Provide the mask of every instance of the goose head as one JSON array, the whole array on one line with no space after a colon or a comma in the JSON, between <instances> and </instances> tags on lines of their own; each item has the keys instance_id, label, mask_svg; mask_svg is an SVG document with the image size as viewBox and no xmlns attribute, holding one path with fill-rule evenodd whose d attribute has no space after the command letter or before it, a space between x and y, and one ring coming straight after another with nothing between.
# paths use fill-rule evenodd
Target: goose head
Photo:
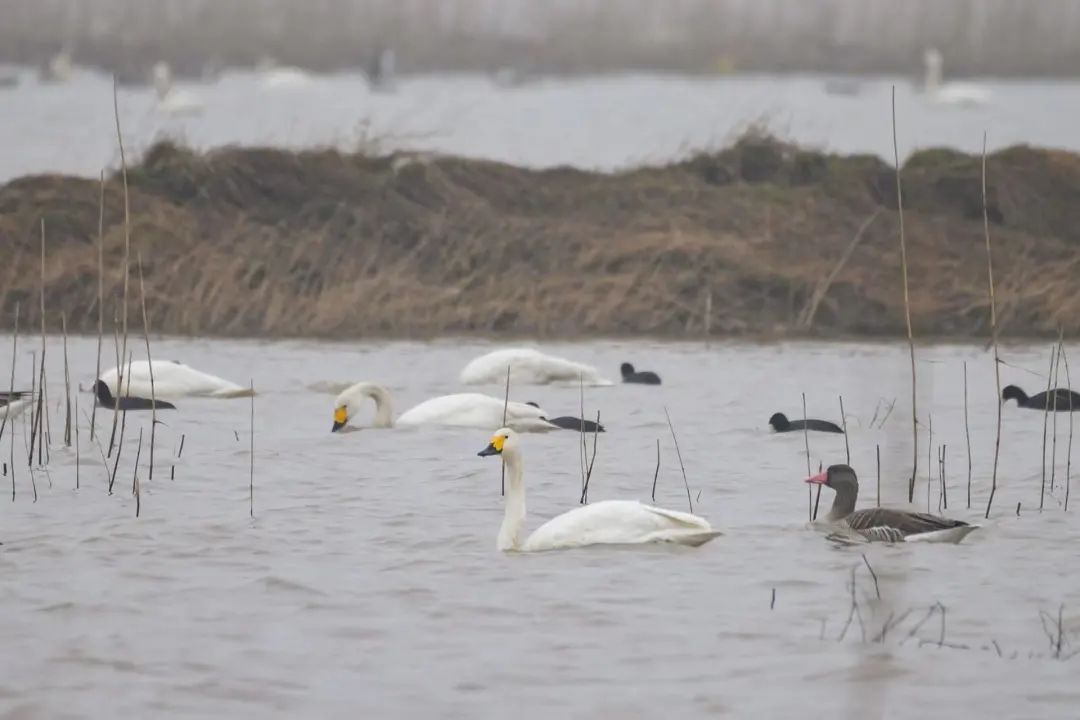
<instances>
[{"instance_id":1,"label":"goose head","mask_svg":"<svg viewBox=\"0 0 1080 720\"><path fill-rule=\"evenodd\" d=\"M858 490L858 482L856 472L847 464L836 464L828 467L825 471L806 478L805 483L823 485L831 488L839 495L856 495Z\"/></svg>"}]
</instances>

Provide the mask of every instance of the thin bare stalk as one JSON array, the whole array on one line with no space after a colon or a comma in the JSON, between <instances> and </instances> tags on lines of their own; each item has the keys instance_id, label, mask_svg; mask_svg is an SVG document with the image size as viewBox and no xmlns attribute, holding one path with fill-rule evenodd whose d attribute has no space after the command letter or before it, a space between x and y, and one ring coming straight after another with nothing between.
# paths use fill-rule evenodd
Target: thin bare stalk
<instances>
[{"instance_id":1,"label":"thin bare stalk","mask_svg":"<svg viewBox=\"0 0 1080 720\"><path fill-rule=\"evenodd\" d=\"M972 457L968 411L967 374L967 364L965 360L963 364L964 413L965 433L967 449L967 509L971 509L972 466Z\"/></svg>"},{"instance_id":2,"label":"thin bare stalk","mask_svg":"<svg viewBox=\"0 0 1080 720\"><path fill-rule=\"evenodd\" d=\"M807 478L812 475L809 446L808 444L807 415L805 393L802 393L803 424L804 436L804 442L807 471ZM816 504L813 499L813 489L808 484L808 517L812 523L816 517ZM818 492L818 498L820 498L820 486Z\"/></svg>"},{"instance_id":3,"label":"thin bare stalk","mask_svg":"<svg viewBox=\"0 0 1080 720\"><path fill-rule=\"evenodd\" d=\"M987 204L987 172L986 135L984 131L982 152L981 181L984 233L987 253L988 271L988 287L990 306L991 331L994 356L995 380L996 385L995 394L995 399L997 406L997 417L991 491L989 497L985 513L985 519L989 518L994 497L996 493L996 478L1000 448L1002 418L999 349L998 351L998 331L994 282L993 278L992 249L989 227Z\"/></svg>"},{"instance_id":4,"label":"thin bare stalk","mask_svg":"<svg viewBox=\"0 0 1080 720\"><path fill-rule=\"evenodd\" d=\"M141 451L143 434L143 430L140 426L136 460L135 460L132 492L136 499L136 518L140 517L141 507L141 485L139 481L138 474L139 460L141 455ZM118 450L118 459L120 454Z\"/></svg>"},{"instance_id":5,"label":"thin bare stalk","mask_svg":"<svg viewBox=\"0 0 1080 720\"><path fill-rule=\"evenodd\" d=\"M1065 481L1066 487L1065 492L1064 509L1067 513L1069 503L1071 480L1071 452L1073 437L1073 392L1071 384L1071 379L1067 357L1063 344L1061 350L1066 373L1066 380L1069 392L1069 434L1067 448L1066 475Z\"/></svg>"},{"instance_id":6,"label":"thin bare stalk","mask_svg":"<svg viewBox=\"0 0 1080 720\"><path fill-rule=\"evenodd\" d=\"M141 307L143 326L143 331L147 354L151 393L151 403L152 419L149 450L150 460L148 477L152 482L153 478L156 427L157 423L156 416L156 396L154 374L149 337L149 327L146 309L143 269L141 251L137 256Z\"/></svg>"},{"instance_id":7,"label":"thin bare stalk","mask_svg":"<svg viewBox=\"0 0 1080 720\"><path fill-rule=\"evenodd\" d=\"M103 228L104 222L104 204L105 178L104 169L100 173L98 240L98 337L95 372L95 381L101 376L101 356L103 332L103 276L104 272L103 258L104 236ZM96 411L97 403L93 401L91 410L90 423L90 436L92 442L95 438L96 420Z\"/></svg>"},{"instance_id":8,"label":"thin bare stalk","mask_svg":"<svg viewBox=\"0 0 1080 720\"><path fill-rule=\"evenodd\" d=\"M598 410L596 424L593 435L593 446L592 455L587 467L583 485L583 489L580 502L587 505L588 499L588 490L592 472L597 452L598 437L600 424L600 413ZM581 436L585 437L584 429ZM584 425L584 418L582 418L582 425Z\"/></svg>"},{"instance_id":9,"label":"thin bare stalk","mask_svg":"<svg viewBox=\"0 0 1080 720\"><path fill-rule=\"evenodd\" d=\"M930 513L931 505L932 470L931 455L933 444L932 415L928 415L928 436L927 451L928 461L927 470L928 476L927 491L927 513Z\"/></svg>"},{"instance_id":10,"label":"thin bare stalk","mask_svg":"<svg viewBox=\"0 0 1080 720\"><path fill-rule=\"evenodd\" d=\"M65 421L64 440L65 446L71 447L72 433L72 414L71 393L66 322L66 313L62 312L61 317L63 340L64 364L65 388Z\"/></svg>"},{"instance_id":11,"label":"thin bare stalk","mask_svg":"<svg viewBox=\"0 0 1080 720\"><path fill-rule=\"evenodd\" d=\"M124 210L124 275L121 319L122 317L122 333L123 337L120 358L128 357L127 345L128 339L128 309L130 266L130 212L128 178L125 153L118 108L117 91L117 80L114 74L113 83L113 96L114 116L117 134L122 170ZM122 369L118 363L118 371L117 390L123 387Z\"/></svg>"},{"instance_id":12,"label":"thin bare stalk","mask_svg":"<svg viewBox=\"0 0 1080 720\"><path fill-rule=\"evenodd\" d=\"M1054 390L1052 398L1053 406L1051 460L1050 491L1052 495L1055 489L1056 467L1057 416L1058 406L1057 408L1060 365L1061 359L1061 350L1063 343L1063 330L1059 330L1059 337L1057 346L1054 357L1054 375L1053 382Z\"/></svg>"},{"instance_id":13,"label":"thin bare stalk","mask_svg":"<svg viewBox=\"0 0 1080 720\"><path fill-rule=\"evenodd\" d=\"M704 329L706 348L708 349L710 345L711 335L712 308L713 300L711 287L707 288L705 302Z\"/></svg>"},{"instance_id":14,"label":"thin bare stalk","mask_svg":"<svg viewBox=\"0 0 1080 720\"><path fill-rule=\"evenodd\" d=\"M896 117L896 109L895 86L892 86L892 128L899 223L904 304L907 335L910 356L912 387L913 466L909 484L908 502L913 501L918 459L918 445L916 391L916 368L910 305L905 230L903 212L901 177L901 169L898 152Z\"/></svg>"},{"instance_id":15,"label":"thin bare stalk","mask_svg":"<svg viewBox=\"0 0 1080 720\"><path fill-rule=\"evenodd\" d=\"M120 412L121 419L120 424L120 431L115 460L113 470L108 489L109 494L111 495L116 476L117 470L122 452L122 447L126 426L126 416L127 410L125 409ZM128 384L126 391L130 395L130 372L132 356L129 352L128 359L129 361L126 375ZM119 393L120 387L118 383L118 390L117 401L119 398ZM119 406L119 401L116 405Z\"/></svg>"},{"instance_id":16,"label":"thin bare stalk","mask_svg":"<svg viewBox=\"0 0 1080 720\"><path fill-rule=\"evenodd\" d=\"M511 364L509 361L507 367L504 401L504 408L502 422L503 427L505 428L508 409L508 401L510 384ZM501 464L501 495L505 495L505 460L500 457L503 461Z\"/></svg>"},{"instance_id":17,"label":"thin bare stalk","mask_svg":"<svg viewBox=\"0 0 1080 720\"><path fill-rule=\"evenodd\" d=\"M691 497L691 493L688 484L686 473L674 428L667 409L665 405L664 411L675 446L682 474L687 495L690 512L693 513L693 507Z\"/></svg>"},{"instance_id":18,"label":"thin bare stalk","mask_svg":"<svg viewBox=\"0 0 1080 720\"><path fill-rule=\"evenodd\" d=\"M186 434L182 434L178 452L176 458L178 460L182 459L182 454L184 447L186 436ZM170 476L170 480L175 480L175 463L173 463L171 467Z\"/></svg>"},{"instance_id":19,"label":"thin bare stalk","mask_svg":"<svg viewBox=\"0 0 1080 720\"><path fill-rule=\"evenodd\" d=\"M842 427L844 434L846 459L844 463L850 465L850 450L846 424L846 416L842 396L841 394L839 397L840 410L841 410Z\"/></svg>"},{"instance_id":20,"label":"thin bare stalk","mask_svg":"<svg viewBox=\"0 0 1080 720\"><path fill-rule=\"evenodd\" d=\"M255 435L254 431L255 411L255 394L253 380L251 378L250 383L251 394L249 435L250 433L249 458L249 515L252 519L254 515L254 506L253 502L254 494L254 451L255 447L254 440Z\"/></svg>"},{"instance_id":21,"label":"thin bare stalk","mask_svg":"<svg viewBox=\"0 0 1080 720\"><path fill-rule=\"evenodd\" d=\"M78 395L76 392L74 403L74 431L76 458L76 490L80 489L81 456L81 452L79 442L78 411Z\"/></svg>"},{"instance_id":22,"label":"thin bare stalk","mask_svg":"<svg viewBox=\"0 0 1080 720\"><path fill-rule=\"evenodd\" d=\"M10 393L9 397L14 394L14 386L15 368L17 356L17 344L19 324L20 308L20 302L16 301L14 317L14 326L12 356L10 378ZM11 469L12 491L12 501L15 502L16 490L14 451L14 444L15 432L14 421L12 418L12 425L10 431L10 453L9 462ZM9 419L10 409L5 413L3 421L5 427ZM0 438L2 438L3 432L3 427L0 427ZM30 402L33 403L33 397L31 394Z\"/></svg>"},{"instance_id":23,"label":"thin bare stalk","mask_svg":"<svg viewBox=\"0 0 1080 720\"><path fill-rule=\"evenodd\" d=\"M117 373L117 382L114 394L114 408L112 427L110 438L109 448L107 456L111 457L115 445L117 429L119 422L119 399L122 393L122 379L124 373L120 354L119 333L118 319L114 309L114 344L115 358Z\"/></svg>"},{"instance_id":24,"label":"thin bare stalk","mask_svg":"<svg viewBox=\"0 0 1080 720\"><path fill-rule=\"evenodd\" d=\"M1056 346L1052 346L1047 382L1047 398L1044 408L1044 422L1042 440L1042 467L1040 491L1040 501L1039 505L1040 513L1043 509L1046 485L1046 457L1047 435L1049 414L1051 402L1050 399L1050 393L1053 377L1054 364L1056 352Z\"/></svg>"},{"instance_id":25,"label":"thin bare stalk","mask_svg":"<svg viewBox=\"0 0 1080 720\"><path fill-rule=\"evenodd\" d=\"M582 431L580 434L579 460L582 491L580 501L581 504L585 504L586 467L587 461L587 454L586 439L583 426L585 414L584 409L584 396L583 373L579 373L579 417L582 424L580 428Z\"/></svg>"},{"instance_id":26,"label":"thin bare stalk","mask_svg":"<svg viewBox=\"0 0 1080 720\"><path fill-rule=\"evenodd\" d=\"M655 468L651 496L652 500L654 503L656 499L655 497L656 489L660 467L660 442L658 438L656 441L657 457L656 470Z\"/></svg>"},{"instance_id":27,"label":"thin bare stalk","mask_svg":"<svg viewBox=\"0 0 1080 720\"><path fill-rule=\"evenodd\" d=\"M880 445L876 445L876 473L877 481L876 506L881 507L881 478Z\"/></svg>"}]
</instances>

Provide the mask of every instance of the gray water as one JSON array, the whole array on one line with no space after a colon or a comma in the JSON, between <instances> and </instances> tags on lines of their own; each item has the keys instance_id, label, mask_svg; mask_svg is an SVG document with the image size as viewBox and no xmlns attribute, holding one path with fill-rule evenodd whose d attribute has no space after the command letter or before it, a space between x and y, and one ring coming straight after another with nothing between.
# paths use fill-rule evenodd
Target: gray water
<instances>
[{"instance_id":1,"label":"gray water","mask_svg":"<svg viewBox=\"0 0 1080 720\"><path fill-rule=\"evenodd\" d=\"M317 76L298 86L265 88L260 74L234 71L211 83L176 83L176 91L196 94L205 106L201 116L175 117L162 113L152 88L120 88L118 102L126 143L134 156L157 139L172 138L204 150L230 144L382 150L404 148L436 151L536 167L565 165L610 171L644 163L666 163L694 151L725 146L754 124L798 143L843 153L871 153L893 160L889 94L896 85L900 156L919 148L941 145L978 153L985 130L990 150L1017 143L1080 150L1074 119L1080 111L1080 83L978 81L989 93L989 103L972 108L935 104L914 83L922 68L913 68L913 78L862 78L856 95L829 95L824 77L729 76L705 78L647 75L630 75L572 80L541 80L514 87L500 86L487 77L466 75L401 77L394 92L373 92L360 74ZM30 173L59 172L95 177L103 167L119 167L113 111L111 77L80 70L68 84L40 85L30 70L22 70L18 87L0 91L0 135L6 151L0 155L0 182Z\"/></svg>"},{"instance_id":2,"label":"gray water","mask_svg":"<svg viewBox=\"0 0 1080 720\"><path fill-rule=\"evenodd\" d=\"M131 413L113 495L82 417L78 491L75 452L62 447L60 339L49 338L51 464L35 473L39 499L33 503L21 422L16 428L16 500L0 502L0 635L8 661L0 678L2 717L507 717L778 717L795 712L811 717L1076 717L1076 662L1054 659L1038 613L1064 610L1066 654L1080 645L1080 583L1072 572L1080 529L1076 510L1062 511L1068 416L1059 417L1055 489L1038 513L1043 414L1006 406L998 491L990 521L980 521L988 493L995 419L992 360L977 347L933 347L919 350L920 477L915 506L926 509L927 427L932 418L934 451L945 443L948 515L985 524L961 545L836 547L808 528L804 436L769 434L765 420L778 409L798 418L804 392L810 416L840 420L838 395L843 394L853 465L861 475L863 506L875 503L875 445L881 445L883 503L902 506L911 453L908 360L904 345L841 344L631 343L544 344L547 351L594 364L614 378L623 359L662 373L664 385L585 389L586 414L599 413L609 432L600 436L589 499L650 497L659 438L661 457L656 503L686 510L687 495L663 409L674 422L695 510L727 534L700 548L595 548L531 555L503 555L493 548L502 512L497 459L476 457L491 433L464 429L392 429L330 434L333 396L310 385L371 379L389 386L399 413L424 398L460 390L456 375L468 360L494 346L471 341L420 343L334 343L157 339L153 352L255 387L254 518L249 517L249 400L182 400L158 430L153 481L145 446L140 460L141 517L131 491L137 432L150 433L147 416ZM579 434L563 432L524 438L530 529L579 502ZM1046 350L1005 348L1003 378L1034 392L1045 380ZM512 387L511 398L538 401L557 414L574 414L580 401L577 387ZM87 385L93 377L95 340L71 339L72 383ZM846 459L843 437L810 436L811 469ZM974 508L967 510L962 372L967 362ZM849 610L853 567L867 642L855 620L839 642ZM31 341L24 338L16 372L29 383ZM870 642L886 620L912 612L880 642ZM946 608L944 637L939 614L917 626L936 601ZM879 577L881 601L861 557L863 552ZM929 503L938 511L937 460Z\"/></svg>"}]
</instances>

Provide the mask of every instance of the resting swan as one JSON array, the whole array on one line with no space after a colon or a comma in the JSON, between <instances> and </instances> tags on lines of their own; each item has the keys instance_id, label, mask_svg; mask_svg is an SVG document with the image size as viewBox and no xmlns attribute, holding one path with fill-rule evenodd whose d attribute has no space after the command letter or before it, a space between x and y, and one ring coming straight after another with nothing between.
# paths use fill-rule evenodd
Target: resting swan
<instances>
[{"instance_id":1,"label":"resting swan","mask_svg":"<svg viewBox=\"0 0 1080 720\"><path fill-rule=\"evenodd\" d=\"M544 354L534 349L524 348L513 348L493 351L472 360L461 372L460 381L464 384L505 383L509 365L511 383L542 384L561 382L576 384L580 382L593 386L614 384L609 380L602 378L594 367L562 358Z\"/></svg>"},{"instance_id":2,"label":"resting swan","mask_svg":"<svg viewBox=\"0 0 1080 720\"><path fill-rule=\"evenodd\" d=\"M155 360L153 364L153 389L150 380L150 364L146 361L135 361L124 367L123 392L116 392L118 369L113 368L102 375L100 379L113 396L125 397L152 398L206 397L223 398L250 397L252 393L250 388L241 386L216 376L201 372L177 361Z\"/></svg>"},{"instance_id":3,"label":"resting swan","mask_svg":"<svg viewBox=\"0 0 1080 720\"><path fill-rule=\"evenodd\" d=\"M517 402L504 403L504 400L476 393L451 394L430 399L412 407L394 421L390 394L385 388L375 383L360 382L345 390L336 397L332 432L336 432L348 424L368 397L375 402L376 409L373 427L379 428L430 425L466 427L489 430L507 424L522 432L547 432L559 429L544 419L545 413L541 408Z\"/></svg>"},{"instance_id":4,"label":"resting swan","mask_svg":"<svg viewBox=\"0 0 1080 720\"><path fill-rule=\"evenodd\" d=\"M531 552L571 548L597 544L638 544L662 542L699 546L722 533L713 530L707 521L695 515L648 506L637 501L611 500L593 503L576 508L551 519L522 541L521 534L526 515L522 454L517 434L508 427L496 431L487 447L479 452L479 456L501 455L507 470L505 515L496 542L497 550Z\"/></svg>"}]
</instances>

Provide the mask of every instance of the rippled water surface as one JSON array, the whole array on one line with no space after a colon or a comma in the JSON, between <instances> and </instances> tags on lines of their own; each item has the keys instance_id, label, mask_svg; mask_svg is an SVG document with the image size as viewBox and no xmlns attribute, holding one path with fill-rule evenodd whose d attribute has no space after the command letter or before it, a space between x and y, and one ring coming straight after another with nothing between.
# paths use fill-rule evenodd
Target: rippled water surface
<instances>
[{"instance_id":1,"label":"rippled water surface","mask_svg":"<svg viewBox=\"0 0 1080 720\"><path fill-rule=\"evenodd\" d=\"M1038 513L1043 415L1006 407L995 513L964 545L835 548L808 528L803 435L770 435L764 423L776 409L800 417L803 391L810 415L839 420L838 394L844 395L853 464L861 475L864 505L875 502L875 446L881 445L883 500L902 503L911 453L907 352L902 345L552 344L543 349L597 365L613 377L625 359L663 374L664 386L585 389L586 412L604 421L589 498L649 498L660 440L657 504L685 510L687 498L663 408L675 424L694 508L727 534L700 548L588 549L530 556L503 555L493 548L502 510L497 459L476 457L490 435L482 430L390 429L331 435L332 394L309 389L312 384L367 379L387 384L399 411L427 397L458 390L457 373L469 359L492 346L475 342L332 344L161 339L154 352L256 387L254 518L249 517L249 401L184 400L158 430L153 481L145 446L140 460L141 518L130 493L138 432L149 433L148 417L131 413L113 495L83 417L77 491L76 455L62 447L62 345L54 337L48 346L52 442L50 470L35 473L39 501L33 502L22 424L17 425L15 500L0 503L0 635L8 661L0 678L0 709L5 717L507 717L837 716L842 717L1076 717L1078 661L1055 660L1038 613L1064 611L1064 655L1080 644L1080 583L1073 572L1080 529L1076 511L1062 512L1068 417L1059 417L1055 487ZM945 444L949 515L976 521L987 499L995 419L992 362L979 348L920 349L920 475L915 504L926 509L927 430L932 416L934 453ZM578 434L527 435L524 451L531 527L576 504L580 491ZM1045 381L1045 352L1009 347L1002 377L1034 390ZM512 398L538 401L556 414L573 414L580 401L577 387L512 387ZM967 360L975 508L967 510L962 361ZM72 382L87 385L94 374L94 339L71 340ZM842 436L812 435L811 466L845 459ZM853 567L866 643L856 618L839 642L849 612ZM29 381L31 340L23 339L16 375ZM860 556L863 551L877 573L881 601ZM940 613L918 624L937 601L946 609L944 631ZM937 458L929 503L938 508ZM900 622L873 643L889 616Z\"/></svg>"},{"instance_id":2,"label":"rippled water surface","mask_svg":"<svg viewBox=\"0 0 1080 720\"><path fill-rule=\"evenodd\" d=\"M920 91L915 77L857 79L856 94L829 94L829 78L749 76L694 78L636 75L565 80L542 80L515 87L501 87L482 75L402 77L393 92L372 92L361 74L315 76L299 84L267 86L267 79L251 72L232 72L211 83L176 83L175 92L194 95L203 108L198 116L176 116L160 111L153 88L121 87L118 102L128 149L137 152L162 136L177 139L199 148L240 145L418 148L538 167L562 165L609 170L644 163L664 163L698 149L723 146L752 124L763 123L784 138L834 151L872 153L891 160L890 91L896 84L900 155L917 148L943 146L978 152L986 130L990 149L1020 143L1080 150L1074 119L1080 111L1080 82L980 82L987 95L987 104L967 108L937 103ZM64 172L96 177L102 166L118 166L110 77L82 70L68 84L40 85L31 71L21 71L21 82L15 89L0 89L0 137L6 144L0 159L0 181L38 172Z\"/></svg>"}]
</instances>

